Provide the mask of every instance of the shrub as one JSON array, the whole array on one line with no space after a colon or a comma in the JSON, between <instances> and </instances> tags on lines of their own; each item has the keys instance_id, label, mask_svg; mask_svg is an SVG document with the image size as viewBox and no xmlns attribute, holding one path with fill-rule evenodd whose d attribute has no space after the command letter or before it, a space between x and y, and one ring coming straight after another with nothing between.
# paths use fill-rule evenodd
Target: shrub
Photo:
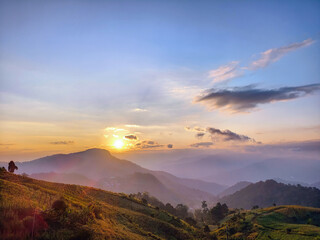
<instances>
[{"instance_id":1,"label":"shrub","mask_svg":"<svg viewBox=\"0 0 320 240\"><path fill-rule=\"evenodd\" d=\"M64 213L68 207L64 199L62 198L59 199L53 202L52 207L52 209L56 211L57 212Z\"/></svg>"}]
</instances>

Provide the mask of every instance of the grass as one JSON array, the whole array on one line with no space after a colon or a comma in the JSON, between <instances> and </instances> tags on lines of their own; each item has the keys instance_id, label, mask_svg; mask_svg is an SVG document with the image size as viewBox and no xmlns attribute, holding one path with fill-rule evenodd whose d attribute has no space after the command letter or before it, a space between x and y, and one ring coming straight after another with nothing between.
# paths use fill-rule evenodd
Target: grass
<instances>
[{"instance_id":1,"label":"grass","mask_svg":"<svg viewBox=\"0 0 320 240\"><path fill-rule=\"evenodd\" d=\"M252 210L244 210L228 216L221 222L221 226L213 231L211 235L216 237L218 239L226 239L226 233L228 228L229 239L248 239L271 240L271 239L278 240L311 240L320 239L320 209L300 206L277 206L279 207L274 207Z\"/></svg>"},{"instance_id":2,"label":"grass","mask_svg":"<svg viewBox=\"0 0 320 240\"><path fill-rule=\"evenodd\" d=\"M87 237L94 239L173 239L205 239L205 235L199 230L191 226L179 219L164 211L159 210L136 199L131 198L124 194L119 194L88 187L74 185L46 182L16 175L0 170L0 239L31 239L33 222L36 218L36 233L33 234L39 239L82 239L87 239ZM68 210L60 215L53 212L51 208L53 202L62 197L68 206ZM93 213L95 208L99 209L99 213L96 217ZM84 235L75 235L79 232Z\"/></svg>"}]
</instances>

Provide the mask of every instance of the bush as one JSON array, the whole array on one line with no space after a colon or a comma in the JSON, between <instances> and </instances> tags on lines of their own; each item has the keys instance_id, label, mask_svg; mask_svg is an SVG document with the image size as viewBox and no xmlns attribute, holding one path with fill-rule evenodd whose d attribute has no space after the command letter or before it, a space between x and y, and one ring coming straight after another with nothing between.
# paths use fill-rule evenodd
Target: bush
<instances>
[{"instance_id":1,"label":"bush","mask_svg":"<svg viewBox=\"0 0 320 240\"><path fill-rule=\"evenodd\" d=\"M63 198L59 198L61 199L54 201L52 205L52 209L56 211L56 212L60 212L61 213L65 212L68 207L64 199Z\"/></svg>"}]
</instances>

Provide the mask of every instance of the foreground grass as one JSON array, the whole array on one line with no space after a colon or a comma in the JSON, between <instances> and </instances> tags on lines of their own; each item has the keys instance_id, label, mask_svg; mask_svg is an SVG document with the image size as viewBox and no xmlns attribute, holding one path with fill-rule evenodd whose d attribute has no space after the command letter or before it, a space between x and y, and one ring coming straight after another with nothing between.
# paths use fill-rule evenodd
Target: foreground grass
<instances>
[{"instance_id":1,"label":"foreground grass","mask_svg":"<svg viewBox=\"0 0 320 240\"><path fill-rule=\"evenodd\" d=\"M52 183L33 179L12 174L2 170L0 170L0 239L31 239L32 235L37 239L173 239L207 239L202 231L192 227L183 221L165 212L143 203L139 200L130 198L124 194L118 194L93 188L75 185ZM62 197L68 206L67 210L62 213L57 213L51 209L53 202Z\"/></svg>"}]
</instances>

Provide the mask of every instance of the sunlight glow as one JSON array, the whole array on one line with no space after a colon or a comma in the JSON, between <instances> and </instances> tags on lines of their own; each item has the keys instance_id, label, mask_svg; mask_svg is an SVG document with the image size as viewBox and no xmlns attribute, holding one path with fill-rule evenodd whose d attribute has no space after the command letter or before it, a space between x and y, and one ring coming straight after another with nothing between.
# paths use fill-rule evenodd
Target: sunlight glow
<instances>
[{"instance_id":1,"label":"sunlight glow","mask_svg":"<svg viewBox=\"0 0 320 240\"><path fill-rule=\"evenodd\" d=\"M122 149L124 146L124 142L123 141L119 139L120 140L116 140L113 144L114 147L118 149Z\"/></svg>"}]
</instances>

